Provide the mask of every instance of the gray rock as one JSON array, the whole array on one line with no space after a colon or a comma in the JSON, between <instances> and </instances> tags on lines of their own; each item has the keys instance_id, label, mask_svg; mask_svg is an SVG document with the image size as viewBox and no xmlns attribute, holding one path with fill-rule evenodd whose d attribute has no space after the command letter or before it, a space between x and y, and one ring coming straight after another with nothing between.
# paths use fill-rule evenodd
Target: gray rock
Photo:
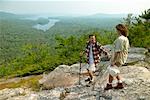
<instances>
[{"instance_id":1,"label":"gray rock","mask_svg":"<svg viewBox=\"0 0 150 100\"><path fill-rule=\"evenodd\" d=\"M131 47L130 49L129 47L129 53L135 53L140 54L144 54L148 52L148 50L144 48Z\"/></svg>"},{"instance_id":2,"label":"gray rock","mask_svg":"<svg viewBox=\"0 0 150 100\"><path fill-rule=\"evenodd\" d=\"M140 61L144 61L146 57L144 54L130 53L128 55L127 62L125 63L136 63Z\"/></svg>"},{"instance_id":3,"label":"gray rock","mask_svg":"<svg viewBox=\"0 0 150 100\"><path fill-rule=\"evenodd\" d=\"M70 66L70 73L74 74L78 74L80 70L80 64L78 63L79 64L74 64ZM83 73L87 72L87 64L83 63L81 65L81 73Z\"/></svg>"},{"instance_id":4,"label":"gray rock","mask_svg":"<svg viewBox=\"0 0 150 100\"><path fill-rule=\"evenodd\" d=\"M21 88L18 88L14 89L4 89L0 91L0 100L24 100L24 96L23 99L21 99L23 95L25 95L27 93L32 93L29 89L25 89L27 90Z\"/></svg>"},{"instance_id":5,"label":"gray rock","mask_svg":"<svg viewBox=\"0 0 150 100\"><path fill-rule=\"evenodd\" d=\"M53 71L57 73L58 71L58 73L62 72L66 73L70 72L70 66L66 65L60 65Z\"/></svg>"},{"instance_id":6,"label":"gray rock","mask_svg":"<svg viewBox=\"0 0 150 100\"><path fill-rule=\"evenodd\" d=\"M107 49L109 51L113 51L113 49L114 49L112 45L104 45L103 47Z\"/></svg>"},{"instance_id":7,"label":"gray rock","mask_svg":"<svg viewBox=\"0 0 150 100\"><path fill-rule=\"evenodd\" d=\"M39 83L43 85L44 88L49 89L57 87L64 87L72 85L78 82L78 77L73 75L70 73L69 74L70 67L68 66L63 65L58 67L53 71L48 74L49 75L43 74L43 78L39 80Z\"/></svg>"},{"instance_id":8,"label":"gray rock","mask_svg":"<svg viewBox=\"0 0 150 100\"><path fill-rule=\"evenodd\" d=\"M106 73L105 74L107 66L111 63L109 62L101 62L97 67L101 73L97 75L99 75L100 76L95 76L95 83L90 84L87 88L88 83L84 81L87 77L86 75L82 74L81 77L81 85L78 85L80 64L74 64L70 66L65 65L61 65L56 68L55 70L48 74L43 74L43 78L39 81L39 83L44 85L44 86L48 87L49 90L42 90L38 92L31 91L30 89L24 89L20 88L12 89L6 89L0 90L0 100L150 100L150 71L146 68L150 66L148 63L139 62L144 59L145 59L145 55L144 54L147 50L134 48L130 50L128 60L131 61L139 61L133 65L129 65L121 67L119 67L125 88L119 90L113 89L106 91L104 91L104 87L105 87L108 80L108 73ZM87 72L86 68L86 64L81 64L81 73L85 73Z\"/></svg>"}]
</instances>

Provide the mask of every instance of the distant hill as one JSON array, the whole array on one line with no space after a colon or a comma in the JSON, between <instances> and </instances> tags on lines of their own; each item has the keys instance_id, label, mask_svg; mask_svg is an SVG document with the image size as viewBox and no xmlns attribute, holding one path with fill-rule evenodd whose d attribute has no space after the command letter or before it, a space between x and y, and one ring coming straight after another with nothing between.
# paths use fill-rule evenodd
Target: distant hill
<instances>
[{"instance_id":1,"label":"distant hill","mask_svg":"<svg viewBox=\"0 0 150 100\"><path fill-rule=\"evenodd\" d=\"M10 18L8 19L12 18L10 19L19 18L28 17L32 17L34 15L27 15L29 14L21 15L23 14L19 15L21 14L17 14L6 12L4 12L0 11L0 19L6 19Z\"/></svg>"},{"instance_id":2,"label":"distant hill","mask_svg":"<svg viewBox=\"0 0 150 100\"><path fill-rule=\"evenodd\" d=\"M16 14L5 12L0 11L0 16L16 16Z\"/></svg>"},{"instance_id":3,"label":"distant hill","mask_svg":"<svg viewBox=\"0 0 150 100\"><path fill-rule=\"evenodd\" d=\"M10 13L4 12L0 12L0 19L13 18L18 18L20 16L12 13Z\"/></svg>"},{"instance_id":4,"label":"distant hill","mask_svg":"<svg viewBox=\"0 0 150 100\"><path fill-rule=\"evenodd\" d=\"M97 14L86 16L73 17L68 15L69 16L57 16L53 17L55 16L52 16L48 15L50 16L47 15L48 18L52 18L63 19L70 19L74 18L72 19L77 18L93 18L100 19L109 18L107 19L111 18L115 19L114 18L118 19L127 17L127 14L109 14L99 13ZM7 12L4 12L0 11L0 19L15 18L28 17L32 17L37 15L23 15L15 14Z\"/></svg>"},{"instance_id":5,"label":"distant hill","mask_svg":"<svg viewBox=\"0 0 150 100\"><path fill-rule=\"evenodd\" d=\"M127 16L127 14L107 14L100 13L96 14L88 16L86 17L91 17L91 18L93 17L96 18L94 17L99 18L123 18Z\"/></svg>"}]
</instances>

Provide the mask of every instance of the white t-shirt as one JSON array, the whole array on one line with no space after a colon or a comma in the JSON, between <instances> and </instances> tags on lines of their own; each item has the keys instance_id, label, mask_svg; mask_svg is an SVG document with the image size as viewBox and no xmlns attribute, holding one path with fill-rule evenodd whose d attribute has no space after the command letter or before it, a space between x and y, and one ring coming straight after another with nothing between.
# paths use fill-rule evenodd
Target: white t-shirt
<instances>
[{"instance_id":1,"label":"white t-shirt","mask_svg":"<svg viewBox=\"0 0 150 100\"><path fill-rule=\"evenodd\" d=\"M90 65L94 64L94 61L92 48L92 44L90 44L90 48L89 57L89 63Z\"/></svg>"}]
</instances>

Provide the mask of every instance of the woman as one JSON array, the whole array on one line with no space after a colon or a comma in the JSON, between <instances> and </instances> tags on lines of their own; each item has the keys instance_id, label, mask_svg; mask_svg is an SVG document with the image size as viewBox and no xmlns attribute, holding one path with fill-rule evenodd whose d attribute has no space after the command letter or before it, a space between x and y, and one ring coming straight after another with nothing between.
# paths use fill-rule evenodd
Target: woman
<instances>
[{"instance_id":1,"label":"woman","mask_svg":"<svg viewBox=\"0 0 150 100\"><path fill-rule=\"evenodd\" d=\"M123 65L123 63L124 65L127 59L129 45L129 41L127 37L127 28L122 24L118 24L116 27L117 32L119 36L118 37L114 42L114 53L111 61L111 65L112 67L115 66L119 67ZM120 75L117 75L116 77L118 81L116 88L115 86L114 88L117 89L122 89L123 87L123 86ZM107 83L107 87L106 85L105 90L108 90L113 88L112 85L112 82L114 77L110 75L109 76L109 83Z\"/></svg>"}]
</instances>

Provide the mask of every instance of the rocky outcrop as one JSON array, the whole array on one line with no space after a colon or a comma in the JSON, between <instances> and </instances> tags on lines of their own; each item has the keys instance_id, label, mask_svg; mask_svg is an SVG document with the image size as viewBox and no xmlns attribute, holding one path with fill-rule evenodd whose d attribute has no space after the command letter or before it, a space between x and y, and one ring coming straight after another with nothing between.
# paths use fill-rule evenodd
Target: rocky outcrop
<instances>
[{"instance_id":1,"label":"rocky outcrop","mask_svg":"<svg viewBox=\"0 0 150 100\"><path fill-rule=\"evenodd\" d=\"M43 77L40 81L39 79L39 83L43 85L43 87L47 89L51 89L57 87L65 87L77 84L78 82L79 76L78 78L79 72L79 68L80 68L79 64L75 64L71 66L63 65L58 66L55 70L50 73L46 75L47 74L43 74ZM86 72L86 64L82 64L82 71L80 72Z\"/></svg>"},{"instance_id":2,"label":"rocky outcrop","mask_svg":"<svg viewBox=\"0 0 150 100\"><path fill-rule=\"evenodd\" d=\"M146 59L146 55L145 54L149 51L147 49L143 48L137 48L133 47L135 48L131 48L130 47L129 52L127 63L132 63L140 61L144 61Z\"/></svg>"},{"instance_id":3,"label":"rocky outcrop","mask_svg":"<svg viewBox=\"0 0 150 100\"><path fill-rule=\"evenodd\" d=\"M109 64L109 62L101 62L97 67L98 70L95 75L95 80L92 84L88 84L88 83L84 81L87 77L86 72L86 64L82 63L81 66L81 73L80 77L81 81L81 84L79 84L79 75L80 63L69 66L67 65L62 65L58 66L55 70L48 74L43 74L43 78L38 82L43 85L41 86L49 90L41 90L38 92L32 91L29 89L18 88L14 89L6 89L0 90L0 100L150 100L150 71L147 69L150 68L150 67L149 63L145 62L143 61L145 60L141 60L139 56L132 55L133 53L138 54L145 55L145 51L148 52L144 49L131 48L129 51L129 55L128 59L137 60L138 60L136 63L132 64L133 65L129 64L127 66L123 66L119 68L121 72L121 75L123 79L123 83L125 87L124 89L119 89L121 90L112 89L104 92L104 88L108 80L107 79L107 73L105 73L106 68ZM115 79L113 82L113 86L114 86L118 83ZM147 56L143 56L144 58Z\"/></svg>"},{"instance_id":4,"label":"rocky outcrop","mask_svg":"<svg viewBox=\"0 0 150 100\"><path fill-rule=\"evenodd\" d=\"M31 98L34 98L31 96L29 96L29 94L33 94L34 92L29 89L18 88L14 89L9 89L7 88L0 91L0 100L35 100ZM27 99L28 98L30 99Z\"/></svg>"},{"instance_id":5,"label":"rocky outcrop","mask_svg":"<svg viewBox=\"0 0 150 100\"><path fill-rule=\"evenodd\" d=\"M103 89L106 84L107 80L106 80L102 82L102 76L97 76L96 75L95 80L98 80L93 84L87 85L87 83L83 80L85 80L87 76L82 75L81 78L81 83L82 84L78 85L78 82L69 86L63 87L54 87L53 89L47 90L42 90L38 92L34 92L29 90L30 89L15 88L17 89L4 89L0 91L0 100L149 100L150 98L150 73L148 69L143 66L143 63L139 63L131 66L124 66L119 68L121 72L121 76L123 77L123 82L125 86L125 88L120 90L112 89L113 90L104 91L104 89ZM70 66L70 69L67 70L73 70L71 71L76 72L79 67L79 64L75 64L75 65ZM113 84L114 87L116 85L116 81L114 81ZM63 65L64 68L69 67L67 66ZM56 71L60 72L59 71L59 66ZM63 80L66 81L66 85L68 81L69 80ZM75 70L71 69L72 67L73 66ZM62 67L63 66L60 66L60 70ZM66 70L65 68L64 71Z\"/></svg>"}]
</instances>

